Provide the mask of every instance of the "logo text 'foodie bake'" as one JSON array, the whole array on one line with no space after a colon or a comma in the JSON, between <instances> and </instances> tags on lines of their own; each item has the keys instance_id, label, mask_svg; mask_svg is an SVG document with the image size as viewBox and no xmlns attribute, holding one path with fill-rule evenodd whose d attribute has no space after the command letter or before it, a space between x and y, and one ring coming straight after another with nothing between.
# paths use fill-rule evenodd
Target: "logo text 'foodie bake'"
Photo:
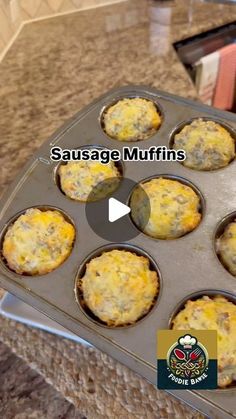
<instances>
[{"instance_id":1,"label":"logo text 'foodie bake'","mask_svg":"<svg viewBox=\"0 0 236 419\"><path fill-rule=\"evenodd\" d=\"M217 341L216 331L198 331L194 330L190 331L166 330L158 331L158 351L157 355L158 383L158 388L163 389L182 389L187 388L210 389L217 388L217 361L216 357Z\"/></svg>"}]
</instances>

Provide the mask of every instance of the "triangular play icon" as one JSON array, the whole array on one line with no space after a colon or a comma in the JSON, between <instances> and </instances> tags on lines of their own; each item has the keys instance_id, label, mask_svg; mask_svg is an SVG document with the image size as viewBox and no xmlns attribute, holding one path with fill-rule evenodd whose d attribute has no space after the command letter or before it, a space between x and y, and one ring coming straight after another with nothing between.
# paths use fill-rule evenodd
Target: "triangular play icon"
<instances>
[{"instance_id":1,"label":"triangular play icon","mask_svg":"<svg viewBox=\"0 0 236 419\"><path fill-rule=\"evenodd\" d=\"M118 200L114 198L110 198L109 200L108 213L109 222L114 222L126 215L131 211L129 207Z\"/></svg>"}]
</instances>

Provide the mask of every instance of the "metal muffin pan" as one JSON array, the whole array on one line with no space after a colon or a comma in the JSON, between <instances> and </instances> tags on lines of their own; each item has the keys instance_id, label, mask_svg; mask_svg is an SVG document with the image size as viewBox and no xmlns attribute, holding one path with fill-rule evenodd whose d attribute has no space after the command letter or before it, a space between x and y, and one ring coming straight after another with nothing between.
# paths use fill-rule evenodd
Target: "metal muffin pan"
<instances>
[{"instance_id":1,"label":"metal muffin pan","mask_svg":"<svg viewBox=\"0 0 236 419\"><path fill-rule=\"evenodd\" d=\"M215 252L215 229L222 219L236 210L235 178L236 170L236 160L224 169L211 172L201 172L186 168L178 162L124 162L124 176L138 183L144 179L160 175L170 175L183 178L195 185L204 197L205 203L204 215L200 224L194 231L176 240L161 240L153 239L137 231L137 237L126 243L140 248L154 260L160 270L161 280L161 293L156 304L148 315L130 328L108 328L93 321L80 308L75 298L74 289L75 278L82 263L93 252L109 243L95 234L88 225L85 212L85 204L71 200L64 196L56 185L54 171L58 163L49 160L51 146L58 145L62 148L76 148L86 145L99 145L106 148L122 150L123 146L138 146L148 148L153 145L164 145L168 147L173 131L181 122L200 117L208 117L228 125L234 130L236 126L235 114L220 111L198 103L143 86L127 86L107 93L80 112L70 121L55 133L36 153L13 183L1 201L0 208L0 231L4 230L11 219L18 213L32 206L56 207L69 217L76 224L76 239L70 256L62 265L47 275L33 277L16 274L8 270L3 261L0 265L0 285L62 325L120 361L156 385L156 330L168 328L172 313L177 304L193 293L199 293L203 290L219 290L230 293L234 299L236 292L236 279L220 263ZM125 97L137 97L153 100L162 111L163 121L158 131L150 138L140 142L121 142L109 138L103 131L100 121L102 111L111 103ZM224 390L206 391L173 390L169 392L211 417L228 418L236 417L236 388Z\"/></svg>"}]
</instances>

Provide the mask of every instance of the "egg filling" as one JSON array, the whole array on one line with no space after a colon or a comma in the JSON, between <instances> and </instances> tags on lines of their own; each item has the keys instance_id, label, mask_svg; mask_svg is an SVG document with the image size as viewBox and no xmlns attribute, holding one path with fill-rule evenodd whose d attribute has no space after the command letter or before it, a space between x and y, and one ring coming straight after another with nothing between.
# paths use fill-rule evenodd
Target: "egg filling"
<instances>
[{"instance_id":1,"label":"egg filling","mask_svg":"<svg viewBox=\"0 0 236 419\"><path fill-rule=\"evenodd\" d=\"M103 322L110 326L120 326L134 323L143 316L148 313L154 303L159 287L159 281L157 273L149 268L149 260L145 257L137 255L128 251L120 250L113 250L104 253L100 256L93 258L86 266L86 271L83 277L78 281L78 285L82 293L84 304L91 310L93 314Z\"/></svg>"},{"instance_id":2,"label":"egg filling","mask_svg":"<svg viewBox=\"0 0 236 419\"><path fill-rule=\"evenodd\" d=\"M123 99L107 109L103 116L103 123L105 132L111 137L120 141L135 141L147 139L149 137L154 134L161 124L161 117L156 108L153 102L146 99L138 98L130 98L126 99Z\"/></svg>"},{"instance_id":3,"label":"egg filling","mask_svg":"<svg viewBox=\"0 0 236 419\"><path fill-rule=\"evenodd\" d=\"M229 301L224 296L216 296L211 298L207 296L205 296L194 301L189 300L173 320L173 329L180 330L186 330L190 329L199 330L217 330L218 369L218 383L219 387L223 388L231 384L236 380L236 305Z\"/></svg>"},{"instance_id":4,"label":"egg filling","mask_svg":"<svg viewBox=\"0 0 236 419\"><path fill-rule=\"evenodd\" d=\"M222 262L232 275L236 276L236 221L234 221L227 226L224 232L221 237L217 240L217 251L219 255Z\"/></svg>"},{"instance_id":5,"label":"egg filling","mask_svg":"<svg viewBox=\"0 0 236 419\"><path fill-rule=\"evenodd\" d=\"M94 201L104 198L115 190L119 186L120 178L121 177L119 171L116 166L112 161L105 165L100 162L94 161L80 161L76 162L69 162L65 165L61 165L59 168L60 185L63 192L71 199L85 202L89 200Z\"/></svg>"},{"instance_id":6,"label":"egg filling","mask_svg":"<svg viewBox=\"0 0 236 419\"><path fill-rule=\"evenodd\" d=\"M75 229L63 216L59 211L53 210L42 211L36 208L30 208L22 215L8 228L3 241L2 253L10 269L20 274L37 275L45 274L57 268L69 255L71 251L75 237Z\"/></svg>"},{"instance_id":7,"label":"egg filling","mask_svg":"<svg viewBox=\"0 0 236 419\"><path fill-rule=\"evenodd\" d=\"M182 164L187 167L197 170L204 171L215 170L227 166L235 157L235 141L228 131L221 125L212 121L206 121L200 118L195 120L190 124L185 126L179 133L174 136L174 141L173 148L177 150L182 149L186 152L186 158Z\"/></svg>"},{"instance_id":8,"label":"egg filling","mask_svg":"<svg viewBox=\"0 0 236 419\"><path fill-rule=\"evenodd\" d=\"M132 219L139 229L149 236L160 239L174 239L182 236L196 228L200 222L201 218L200 207L200 199L196 192L190 187L178 181L164 178L157 178L140 184L141 188L136 188L132 194L130 202L131 212ZM148 196L150 205L150 217L146 224L147 201L146 196ZM141 193L142 188L146 194Z\"/></svg>"}]
</instances>

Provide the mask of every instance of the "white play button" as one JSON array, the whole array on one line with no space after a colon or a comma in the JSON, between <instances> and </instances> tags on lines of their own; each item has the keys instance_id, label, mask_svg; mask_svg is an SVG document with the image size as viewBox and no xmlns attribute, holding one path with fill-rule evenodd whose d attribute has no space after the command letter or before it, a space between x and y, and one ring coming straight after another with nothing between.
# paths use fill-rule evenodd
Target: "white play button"
<instances>
[{"instance_id":1,"label":"white play button","mask_svg":"<svg viewBox=\"0 0 236 419\"><path fill-rule=\"evenodd\" d=\"M114 222L126 215L131 211L129 207L118 200L114 198L110 198L109 201L109 207L108 214L109 222Z\"/></svg>"},{"instance_id":2,"label":"white play button","mask_svg":"<svg viewBox=\"0 0 236 419\"><path fill-rule=\"evenodd\" d=\"M90 194L86 203L86 217L89 225L95 234L109 242L120 243L131 240L141 233L132 220L132 211L129 207L129 201L132 191L136 191L141 203L145 208L145 214L146 218L143 219L143 226L145 226L149 219L150 213L150 205L148 197L144 190L137 183L130 179L124 178L120 181L116 190L114 190L114 184L117 184L117 177L107 179L95 185ZM105 199L97 197L105 196L109 191L109 194Z\"/></svg>"}]
</instances>

